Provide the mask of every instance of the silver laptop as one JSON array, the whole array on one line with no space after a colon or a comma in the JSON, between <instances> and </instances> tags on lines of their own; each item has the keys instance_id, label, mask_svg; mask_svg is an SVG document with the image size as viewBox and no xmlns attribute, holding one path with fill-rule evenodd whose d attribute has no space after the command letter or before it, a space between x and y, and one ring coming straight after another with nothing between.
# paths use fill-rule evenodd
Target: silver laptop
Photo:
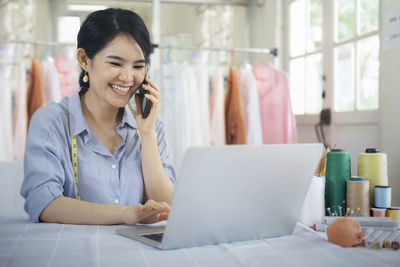
<instances>
[{"instance_id":1,"label":"silver laptop","mask_svg":"<svg viewBox=\"0 0 400 267\"><path fill-rule=\"evenodd\" d=\"M291 234L298 218L310 183L323 149L322 144L295 144L291 145L269 145L255 146L237 145L218 147L191 148L187 150L177 180L174 193L174 197L166 226L140 225L117 229L117 233L127 237L132 238L161 249L171 249L268 238Z\"/></svg>"}]
</instances>

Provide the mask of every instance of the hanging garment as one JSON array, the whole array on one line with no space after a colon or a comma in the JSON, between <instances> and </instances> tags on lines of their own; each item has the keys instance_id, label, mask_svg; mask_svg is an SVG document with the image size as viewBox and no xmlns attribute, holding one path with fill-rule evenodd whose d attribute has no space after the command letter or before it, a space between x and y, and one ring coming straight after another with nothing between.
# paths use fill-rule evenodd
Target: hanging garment
<instances>
[{"instance_id":1,"label":"hanging garment","mask_svg":"<svg viewBox=\"0 0 400 267\"><path fill-rule=\"evenodd\" d=\"M254 145L259 145L263 143L262 136L262 131L260 115L259 99L257 87L257 82L254 76L250 65L247 64L240 68L239 72L240 88L242 104L243 111L246 124L246 138L247 144Z\"/></svg>"},{"instance_id":2,"label":"hanging garment","mask_svg":"<svg viewBox=\"0 0 400 267\"><path fill-rule=\"evenodd\" d=\"M202 139L202 135L201 113L199 100L198 87L197 80L194 68L187 63L183 63L181 67L183 71L184 85L187 91L186 100L187 105L188 109L188 113L190 126L189 127L190 137L190 141L189 146L203 146Z\"/></svg>"},{"instance_id":3,"label":"hanging garment","mask_svg":"<svg viewBox=\"0 0 400 267\"><path fill-rule=\"evenodd\" d=\"M158 70L154 71L154 81L161 90L161 104L160 115L164 120L169 146L172 153L174 166L175 166L177 171L180 169L181 162L183 159L184 154L190 143L190 123L188 114L187 93L187 89L184 82L183 73L182 69L174 63L165 63Z\"/></svg>"},{"instance_id":4,"label":"hanging garment","mask_svg":"<svg viewBox=\"0 0 400 267\"><path fill-rule=\"evenodd\" d=\"M79 79L76 65L71 59L64 55L60 55L55 57L54 62L59 75L60 84L61 90L61 97L70 96L76 92L78 90L79 86Z\"/></svg>"},{"instance_id":5,"label":"hanging garment","mask_svg":"<svg viewBox=\"0 0 400 267\"><path fill-rule=\"evenodd\" d=\"M27 108L28 116L27 125L29 128L29 123L32 116L36 110L42 106L43 106L44 102L44 96L42 80L40 66L38 60L34 59L32 62L30 73L30 79L29 86L27 94Z\"/></svg>"},{"instance_id":6,"label":"hanging garment","mask_svg":"<svg viewBox=\"0 0 400 267\"><path fill-rule=\"evenodd\" d=\"M277 70L269 64L261 63L255 63L252 68L257 81L259 97L261 121L263 132L263 144L275 144L296 143L297 141L296 125L295 118L292 112L290 97L289 86L287 76L284 72Z\"/></svg>"},{"instance_id":7,"label":"hanging garment","mask_svg":"<svg viewBox=\"0 0 400 267\"><path fill-rule=\"evenodd\" d=\"M212 77L212 89L210 105L210 139L211 145L216 146L221 146L226 144L225 135L225 126L224 103L224 83L223 72L221 68L217 68Z\"/></svg>"},{"instance_id":8,"label":"hanging garment","mask_svg":"<svg viewBox=\"0 0 400 267\"><path fill-rule=\"evenodd\" d=\"M197 79L198 101L200 114L200 128L201 144L204 146L210 146L210 115L209 110L210 106L209 105L209 76L208 69L204 63L200 63L195 66L196 77Z\"/></svg>"},{"instance_id":9,"label":"hanging garment","mask_svg":"<svg viewBox=\"0 0 400 267\"><path fill-rule=\"evenodd\" d=\"M12 129L12 122L11 118L12 110L12 98L11 87L7 80L6 75L4 71L0 69L0 81L2 85L0 92L0 101L2 101L0 108L0 161L9 161L13 160Z\"/></svg>"},{"instance_id":10,"label":"hanging garment","mask_svg":"<svg viewBox=\"0 0 400 267\"><path fill-rule=\"evenodd\" d=\"M226 144L246 144L246 135L245 122L243 113L240 93L239 86L239 79L238 74L236 69L232 66L229 71L227 92L225 102L225 110Z\"/></svg>"},{"instance_id":11,"label":"hanging garment","mask_svg":"<svg viewBox=\"0 0 400 267\"><path fill-rule=\"evenodd\" d=\"M41 62L42 74L43 85L44 93L44 103L46 104L52 101L57 102L61 101L61 89L60 84L59 75L56 68L54 64L54 60L50 57L47 57L46 59Z\"/></svg>"},{"instance_id":12,"label":"hanging garment","mask_svg":"<svg viewBox=\"0 0 400 267\"><path fill-rule=\"evenodd\" d=\"M27 108L27 94L26 73L25 66L21 63L18 67L17 71L15 95L15 104L13 118L13 139L14 155L14 159L23 159L24 155L27 133L27 115L28 117Z\"/></svg>"}]
</instances>

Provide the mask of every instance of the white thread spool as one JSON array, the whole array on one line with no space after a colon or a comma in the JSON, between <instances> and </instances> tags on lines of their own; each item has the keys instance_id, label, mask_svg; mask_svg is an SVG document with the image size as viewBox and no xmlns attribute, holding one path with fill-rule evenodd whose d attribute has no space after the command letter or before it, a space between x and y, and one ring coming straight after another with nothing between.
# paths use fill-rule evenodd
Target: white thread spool
<instances>
[{"instance_id":1,"label":"white thread spool","mask_svg":"<svg viewBox=\"0 0 400 267\"><path fill-rule=\"evenodd\" d=\"M389 186L375 186L375 197L374 202L375 207L379 208L383 208L386 209L391 207L391 187Z\"/></svg>"}]
</instances>

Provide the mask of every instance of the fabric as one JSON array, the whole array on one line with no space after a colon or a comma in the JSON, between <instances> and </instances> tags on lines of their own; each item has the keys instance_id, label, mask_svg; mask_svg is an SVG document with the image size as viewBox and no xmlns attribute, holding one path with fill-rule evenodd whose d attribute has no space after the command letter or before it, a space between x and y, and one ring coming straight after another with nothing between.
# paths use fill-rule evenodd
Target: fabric
<instances>
[{"instance_id":1,"label":"fabric","mask_svg":"<svg viewBox=\"0 0 400 267\"><path fill-rule=\"evenodd\" d=\"M6 76L4 71L0 69L0 80L2 87L0 90L0 126L1 124L0 133L0 161L9 161L13 160L13 150L12 127L12 98L11 87L7 80Z\"/></svg>"},{"instance_id":2,"label":"fabric","mask_svg":"<svg viewBox=\"0 0 400 267\"><path fill-rule=\"evenodd\" d=\"M225 100L225 117L226 139L226 144L246 144L246 135L245 122L243 113L240 93L239 86L239 80L238 73L235 67L231 66L229 71L227 92Z\"/></svg>"},{"instance_id":3,"label":"fabric","mask_svg":"<svg viewBox=\"0 0 400 267\"><path fill-rule=\"evenodd\" d=\"M189 128L190 137L189 146L203 146L202 128L201 119L201 108L199 100L198 86L196 74L194 68L187 63L183 63L181 67L183 71L183 77L184 81L183 85L186 89L187 94L186 95L187 110L189 118L190 123Z\"/></svg>"},{"instance_id":4,"label":"fabric","mask_svg":"<svg viewBox=\"0 0 400 267\"><path fill-rule=\"evenodd\" d=\"M42 72L42 76L44 92L44 101L46 104L52 101L57 102L61 101L61 89L60 84L59 75L56 68L54 64L54 60L49 57L47 58L41 62Z\"/></svg>"},{"instance_id":5,"label":"fabric","mask_svg":"<svg viewBox=\"0 0 400 267\"><path fill-rule=\"evenodd\" d=\"M221 146L226 144L225 131L225 125L224 102L224 94L225 96L224 87L224 81L223 72L221 68L217 68L215 72L213 73L212 78L212 90L210 104L210 141L211 145L216 146Z\"/></svg>"},{"instance_id":6,"label":"fabric","mask_svg":"<svg viewBox=\"0 0 400 267\"><path fill-rule=\"evenodd\" d=\"M60 84L61 90L61 97L70 96L74 94L78 90L79 86L79 77L78 68L76 64L69 58L65 55L59 55L54 58L54 63L56 68L59 75Z\"/></svg>"},{"instance_id":7,"label":"fabric","mask_svg":"<svg viewBox=\"0 0 400 267\"><path fill-rule=\"evenodd\" d=\"M13 118L13 139L14 155L14 159L23 159L24 155L27 133L27 121L28 117L27 110L27 96L26 73L25 68L23 64L18 66L17 73L16 85L15 96L15 104Z\"/></svg>"},{"instance_id":8,"label":"fabric","mask_svg":"<svg viewBox=\"0 0 400 267\"><path fill-rule=\"evenodd\" d=\"M325 233L315 232L299 223L295 227L293 234L269 239L255 240L165 251L154 248L137 241L118 235L115 231L120 228L126 228L126 225L112 225L108 226L90 225L73 225L46 223L36 224L30 222L26 219L6 219L0 219L0 249L2 253L0 259L1 266L115 266L122 267L129 266L168 267L207 266L211 267L230 266L261 266L286 267L290 266L309 267L321 266L325 267L352 266L374 267L378 266L393 267L399 266L399 250L387 249L372 249L361 247L343 248L327 241Z\"/></svg>"},{"instance_id":9,"label":"fabric","mask_svg":"<svg viewBox=\"0 0 400 267\"><path fill-rule=\"evenodd\" d=\"M209 102L209 75L207 66L203 63L198 63L195 67L194 66L197 80L198 100L200 116L200 126L201 144L204 146L210 146L210 115L209 111L210 107Z\"/></svg>"},{"instance_id":10,"label":"fabric","mask_svg":"<svg viewBox=\"0 0 400 267\"><path fill-rule=\"evenodd\" d=\"M189 109L187 101L187 87L185 86L182 69L174 63L167 63L162 65L159 69L154 72L154 80L160 89L161 91L161 107L160 114L164 120L166 129L168 133L168 140L170 145L170 149L173 156L173 161L177 171L179 170L184 154L190 143L190 124L188 110Z\"/></svg>"},{"instance_id":11,"label":"fabric","mask_svg":"<svg viewBox=\"0 0 400 267\"><path fill-rule=\"evenodd\" d=\"M44 102L44 96L42 80L40 66L39 62L36 59L32 61L32 63L30 73L30 80L27 95L27 107L28 117L27 122L28 128L31 119L35 111L39 108L43 106Z\"/></svg>"},{"instance_id":12,"label":"fabric","mask_svg":"<svg viewBox=\"0 0 400 267\"><path fill-rule=\"evenodd\" d=\"M141 165L140 141L136 132L137 124L128 106L126 106L121 124L116 129L123 139L122 144L112 155L91 130L82 113L79 92L72 96L63 98L59 103L52 102L39 110L34 115L29 129L24 161L24 179L21 189L21 194L25 199L25 209L34 222L38 222L41 211L55 198L61 196L76 198L76 188L71 159L71 137L76 136L78 156L78 170L79 188L82 200L91 202L127 205L136 205L143 200L143 181ZM170 150L167 145L166 134L162 120L158 119L156 126L160 156L166 173L174 184L176 174L172 162Z\"/></svg>"},{"instance_id":13,"label":"fabric","mask_svg":"<svg viewBox=\"0 0 400 267\"><path fill-rule=\"evenodd\" d=\"M288 79L286 73L275 69L274 67L269 64L263 63L257 63L252 66L254 76L256 77L259 96L261 121L263 134L263 144L275 144L296 143L297 139L296 122L292 110L290 99L290 93Z\"/></svg>"},{"instance_id":14,"label":"fabric","mask_svg":"<svg viewBox=\"0 0 400 267\"><path fill-rule=\"evenodd\" d=\"M247 144L254 145L259 145L263 143L262 136L262 131L260 115L259 99L257 87L257 82L252 72L251 65L247 64L242 67L239 70L240 89L243 111L246 124L246 138Z\"/></svg>"}]
</instances>

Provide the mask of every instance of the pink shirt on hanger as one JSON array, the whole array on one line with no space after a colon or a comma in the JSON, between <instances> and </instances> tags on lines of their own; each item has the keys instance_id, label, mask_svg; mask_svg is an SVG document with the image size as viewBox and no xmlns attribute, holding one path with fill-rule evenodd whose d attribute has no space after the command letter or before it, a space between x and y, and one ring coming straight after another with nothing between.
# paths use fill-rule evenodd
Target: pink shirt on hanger
<instances>
[{"instance_id":1,"label":"pink shirt on hanger","mask_svg":"<svg viewBox=\"0 0 400 267\"><path fill-rule=\"evenodd\" d=\"M290 99L290 93L288 79L286 73L275 69L272 65L263 63L254 63L252 69L257 81L257 85L259 94L260 112L263 135L263 144L274 144L297 143L297 138L296 125L295 118L293 114Z\"/></svg>"},{"instance_id":2,"label":"pink shirt on hanger","mask_svg":"<svg viewBox=\"0 0 400 267\"><path fill-rule=\"evenodd\" d=\"M72 95L78 90L79 86L77 68L76 64L73 63L71 59L64 55L60 55L55 57L54 62L55 65L59 75L59 78L61 90L61 97L70 96Z\"/></svg>"}]
</instances>

